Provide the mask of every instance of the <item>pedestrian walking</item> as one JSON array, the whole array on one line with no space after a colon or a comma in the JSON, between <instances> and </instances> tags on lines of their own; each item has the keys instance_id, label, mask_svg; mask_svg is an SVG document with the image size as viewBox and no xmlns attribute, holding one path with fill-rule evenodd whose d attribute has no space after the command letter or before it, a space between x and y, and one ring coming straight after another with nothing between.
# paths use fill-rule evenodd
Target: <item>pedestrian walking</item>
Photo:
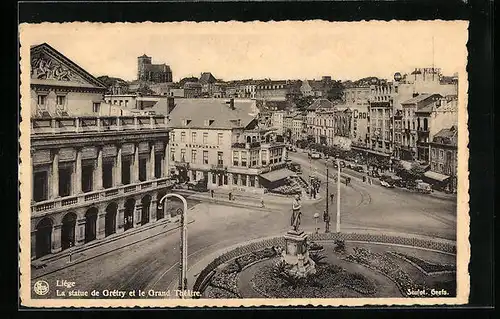
<instances>
[{"instance_id":1,"label":"pedestrian walking","mask_svg":"<svg viewBox=\"0 0 500 319\"><path fill-rule=\"evenodd\" d=\"M366 177L364 174L362 179L364 183L365 181L366 183Z\"/></svg>"},{"instance_id":2,"label":"pedestrian walking","mask_svg":"<svg viewBox=\"0 0 500 319\"><path fill-rule=\"evenodd\" d=\"M210 191L212 199L214 196L214 190L213 189L211 190Z\"/></svg>"},{"instance_id":3,"label":"pedestrian walking","mask_svg":"<svg viewBox=\"0 0 500 319\"><path fill-rule=\"evenodd\" d=\"M334 194L332 194L334 193L330 194L330 197L332 204L334 199Z\"/></svg>"},{"instance_id":4,"label":"pedestrian walking","mask_svg":"<svg viewBox=\"0 0 500 319\"><path fill-rule=\"evenodd\" d=\"M231 202L232 199L232 194L233 193L229 192L228 197Z\"/></svg>"},{"instance_id":5,"label":"pedestrian walking","mask_svg":"<svg viewBox=\"0 0 500 319\"><path fill-rule=\"evenodd\" d=\"M330 231L330 216L326 210L325 210L323 214L323 218L325 223L325 233L329 233Z\"/></svg>"},{"instance_id":6,"label":"pedestrian walking","mask_svg":"<svg viewBox=\"0 0 500 319\"><path fill-rule=\"evenodd\" d=\"M265 207L264 202L264 200L262 196L261 199L261 207L264 208Z\"/></svg>"}]
</instances>

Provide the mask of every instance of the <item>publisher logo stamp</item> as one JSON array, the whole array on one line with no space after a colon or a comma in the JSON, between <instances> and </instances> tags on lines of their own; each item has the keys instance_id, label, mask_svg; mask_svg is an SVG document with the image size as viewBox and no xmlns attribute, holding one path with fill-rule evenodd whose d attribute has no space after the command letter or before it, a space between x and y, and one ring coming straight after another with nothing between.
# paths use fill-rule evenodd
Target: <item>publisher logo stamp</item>
<instances>
[{"instance_id":1,"label":"publisher logo stamp","mask_svg":"<svg viewBox=\"0 0 500 319\"><path fill-rule=\"evenodd\" d=\"M35 283L33 288L35 293L40 296L46 295L49 291L49 283L43 280L40 280Z\"/></svg>"}]
</instances>

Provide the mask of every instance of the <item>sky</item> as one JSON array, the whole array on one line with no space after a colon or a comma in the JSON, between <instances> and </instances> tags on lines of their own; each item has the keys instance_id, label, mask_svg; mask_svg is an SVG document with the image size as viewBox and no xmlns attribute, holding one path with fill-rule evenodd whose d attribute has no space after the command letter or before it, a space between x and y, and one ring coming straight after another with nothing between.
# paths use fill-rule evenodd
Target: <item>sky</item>
<instances>
[{"instance_id":1,"label":"sky","mask_svg":"<svg viewBox=\"0 0 500 319\"><path fill-rule=\"evenodd\" d=\"M294 21L290 22L249 22L196 23L192 22L164 23L108 23L22 24L20 30L21 47L28 46L46 42L74 62L95 76L108 75L130 81L137 78L137 57L145 54L152 57L152 63L171 65L174 81L189 76L199 77L201 72L211 72L216 78L224 80L243 79L318 79L326 75L338 80L354 80L369 76L392 79L395 72L410 73L415 67L440 67L445 75L465 71L466 59L467 23L463 21L358 22Z\"/></svg>"}]
</instances>

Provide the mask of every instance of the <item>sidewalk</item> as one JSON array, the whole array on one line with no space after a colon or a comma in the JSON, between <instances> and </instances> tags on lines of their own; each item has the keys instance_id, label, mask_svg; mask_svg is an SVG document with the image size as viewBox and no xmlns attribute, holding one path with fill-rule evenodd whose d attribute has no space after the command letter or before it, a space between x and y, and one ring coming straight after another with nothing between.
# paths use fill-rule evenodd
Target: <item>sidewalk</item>
<instances>
[{"instance_id":1,"label":"sidewalk","mask_svg":"<svg viewBox=\"0 0 500 319\"><path fill-rule=\"evenodd\" d=\"M158 221L143 225L121 233L116 233L107 237L93 241L85 245L73 247L55 254L48 255L32 262L31 273L31 279L33 280L76 264L78 264L114 251L125 248L131 245L174 230L180 228L179 217L178 216L171 218L165 218ZM194 223L194 219L189 219L188 224ZM39 268L32 267L36 265L43 266ZM189 209L192 210L194 206Z\"/></svg>"},{"instance_id":2,"label":"sidewalk","mask_svg":"<svg viewBox=\"0 0 500 319\"><path fill-rule=\"evenodd\" d=\"M229 201L229 190L214 190L214 197L211 197L210 192L206 192L202 193L183 189L175 189L174 192L181 194L193 199L201 200L219 204L247 208L262 209L267 211L272 210L283 210L284 206L291 206L293 201L293 197L284 197L267 194L255 194L243 192L238 192L232 191L233 200ZM302 197L302 201L309 202L320 201L322 197L317 195L316 199L312 199ZM264 199L264 207L261 206L261 199Z\"/></svg>"}]
</instances>

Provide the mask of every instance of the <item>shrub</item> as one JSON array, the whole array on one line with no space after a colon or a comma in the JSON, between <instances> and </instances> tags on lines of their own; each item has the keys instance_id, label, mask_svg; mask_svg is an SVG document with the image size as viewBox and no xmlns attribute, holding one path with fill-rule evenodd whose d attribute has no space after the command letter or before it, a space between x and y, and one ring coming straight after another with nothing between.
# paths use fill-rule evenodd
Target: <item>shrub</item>
<instances>
[{"instance_id":1,"label":"shrub","mask_svg":"<svg viewBox=\"0 0 500 319\"><path fill-rule=\"evenodd\" d=\"M339 240L335 240L335 246L334 251L338 253L345 253L346 249L345 248L345 241L341 239L337 239Z\"/></svg>"},{"instance_id":2,"label":"shrub","mask_svg":"<svg viewBox=\"0 0 500 319\"><path fill-rule=\"evenodd\" d=\"M319 265L326 264L326 260L325 262L326 256L323 255L318 253L313 253L309 255L310 259L313 260L316 265Z\"/></svg>"}]
</instances>

